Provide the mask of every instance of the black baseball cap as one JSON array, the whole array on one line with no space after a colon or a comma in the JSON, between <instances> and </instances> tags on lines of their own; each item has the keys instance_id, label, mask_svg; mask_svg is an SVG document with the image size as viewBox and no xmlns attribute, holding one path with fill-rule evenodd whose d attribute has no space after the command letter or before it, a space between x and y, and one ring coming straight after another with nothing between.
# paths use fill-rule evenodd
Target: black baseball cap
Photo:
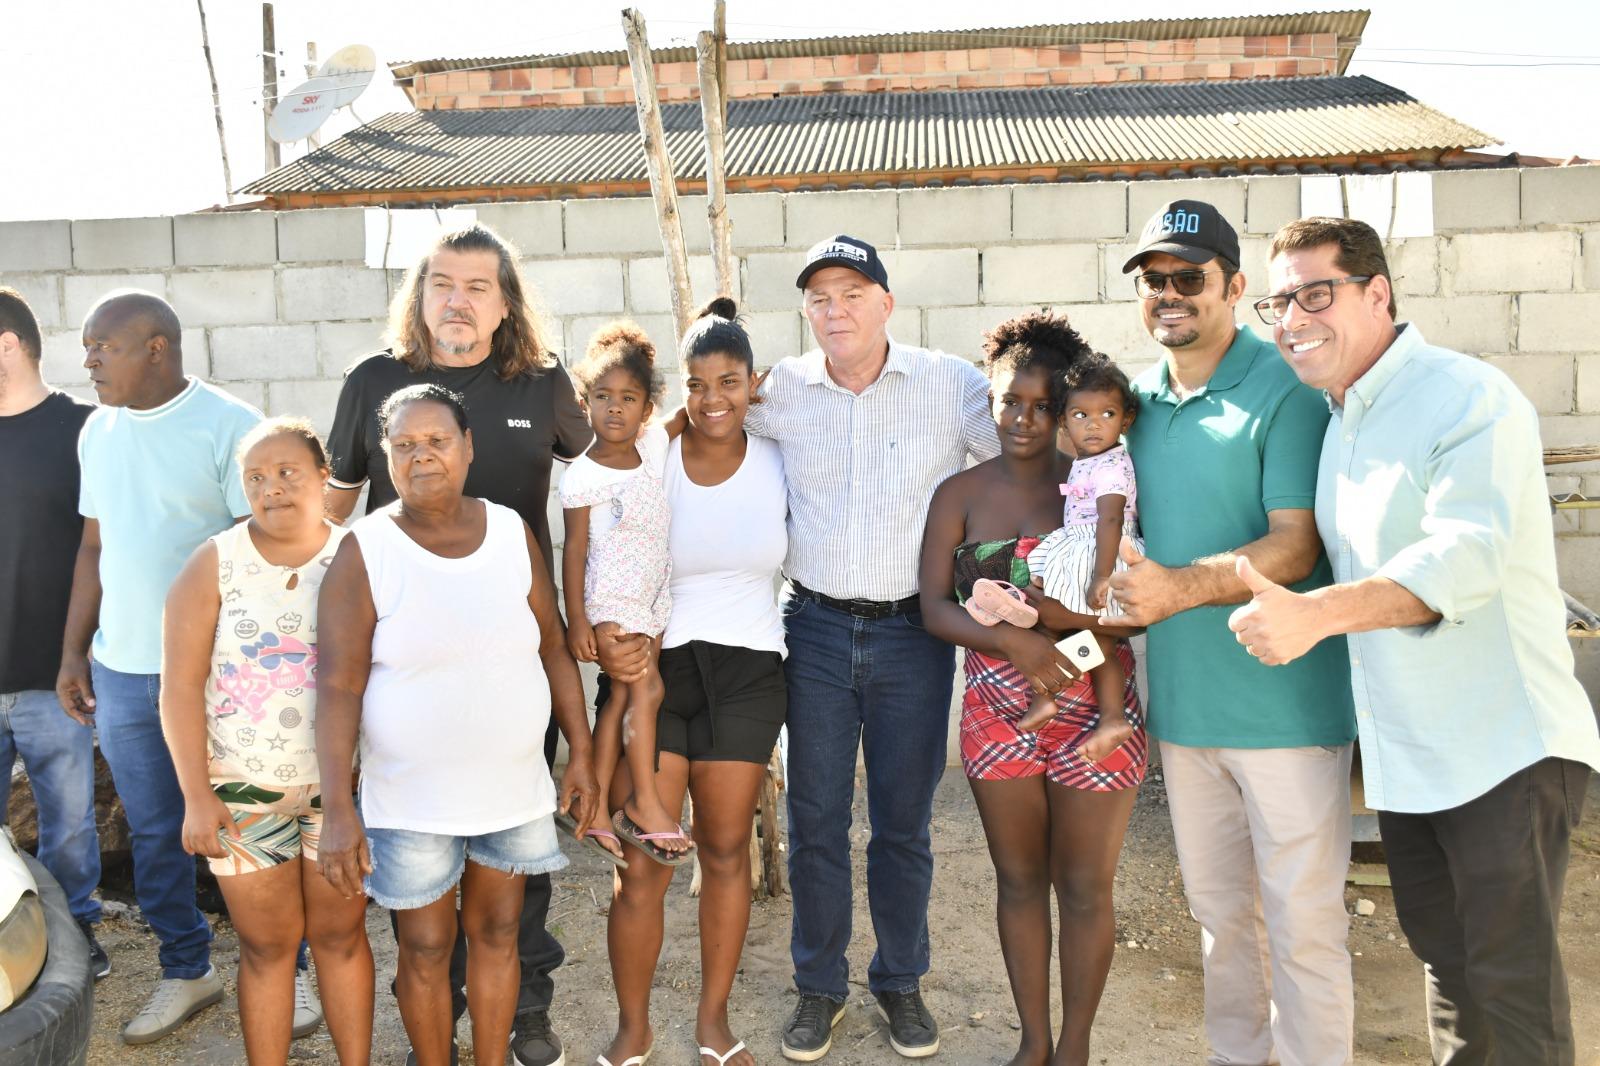
<instances>
[{"instance_id":1,"label":"black baseball cap","mask_svg":"<svg viewBox=\"0 0 1600 1066\"><path fill-rule=\"evenodd\" d=\"M819 270L834 266L844 267L856 271L882 287L885 291L889 290L888 275L876 249L870 244L858 238L843 234L838 234L815 244L807 253L806 263L797 280L797 288L804 289L809 278Z\"/></svg>"},{"instance_id":2,"label":"black baseball cap","mask_svg":"<svg viewBox=\"0 0 1600 1066\"><path fill-rule=\"evenodd\" d=\"M1150 253L1166 253L1195 264L1202 264L1218 257L1225 259L1236 268L1240 263L1240 253L1237 233L1229 222L1210 204L1201 201L1184 199L1169 202L1156 210L1143 228L1137 251L1123 264L1122 273L1128 273L1135 269L1143 257Z\"/></svg>"}]
</instances>

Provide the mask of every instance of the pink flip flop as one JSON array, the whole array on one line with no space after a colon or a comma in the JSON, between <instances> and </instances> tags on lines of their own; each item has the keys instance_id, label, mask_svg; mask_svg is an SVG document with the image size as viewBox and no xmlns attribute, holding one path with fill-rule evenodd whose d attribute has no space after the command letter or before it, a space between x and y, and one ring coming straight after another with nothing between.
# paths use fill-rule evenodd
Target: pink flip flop
<instances>
[{"instance_id":1,"label":"pink flip flop","mask_svg":"<svg viewBox=\"0 0 1600 1066\"><path fill-rule=\"evenodd\" d=\"M569 813L559 812L554 817L555 824L587 849L596 853L619 868L627 868L628 864L626 860L601 844L600 839L618 840L616 834L605 828L590 828L582 839L576 836L576 821Z\"/></svg>"},{"instance_id":2,"label":"pink flip flop","mask_svg":"<svg viewBox=\"0 0 1600 1066\"><path fill-rule=\"evenodd\" d=\"M682 830L681 824L676 826L674 831L655 833L645 832L622 809L613 814L612 825L620 839L637 847L650 859L665 866L674 867L688 863L694 857L694 844ZM680 852L673 852L656 845L655 840L680 839L688 843L688 848Z\"/></svg>"},{"instance_id":3,"label":"pink flip flop","mask_svg":"<svg viewBox=\"0 0 1600 1066\"><path fill-rule=\"evenodd\" d=\"M974 581L972 593L964 605L969 614L983 625L992 626L1004 621L1022 628L1031 628L1038 622L1038 612L1024 600L1022 592L1015 586L1007 582L984 578Z\"/></svg>"}]
</instances>

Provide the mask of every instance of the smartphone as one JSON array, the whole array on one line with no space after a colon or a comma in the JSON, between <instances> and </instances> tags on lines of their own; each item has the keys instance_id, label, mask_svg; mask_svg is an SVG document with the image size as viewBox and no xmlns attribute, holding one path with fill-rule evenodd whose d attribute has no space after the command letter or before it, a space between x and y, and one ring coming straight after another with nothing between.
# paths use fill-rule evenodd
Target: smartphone
<instances>
[{"instance_id":1,"label":"smartphone","mask_svg":"<svg viewBox=\"0 0 1600 1066\"><path fill-rule=\"evenodd\" d=\"M1056 643L1056 648L1081 672L1086 673L1104 663L1104 656L1094 635L1089 631L1085 630L1069 636Z\"/></svg>"}]
</instances>

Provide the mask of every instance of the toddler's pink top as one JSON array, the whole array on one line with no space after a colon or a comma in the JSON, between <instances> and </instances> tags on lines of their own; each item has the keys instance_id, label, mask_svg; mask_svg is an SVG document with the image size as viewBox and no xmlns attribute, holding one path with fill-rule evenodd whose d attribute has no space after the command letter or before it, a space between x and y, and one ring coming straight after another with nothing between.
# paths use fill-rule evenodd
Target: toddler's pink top
<instances>
[{"instance_id":1,"label":"toddler's pink top","mask_svg":"<svg viewBox=\"0 0 1600 1066\"><path fill-rule=\"evenodd\" d=\"M1063 525L1095 525L1098 520L1097 501L1100 496L1110 494L1125 496L1124 524L1133 524L1137 515L1136 499L1137 492L1133 463L1124 446L1118 445L1100 454L1075 460L1070 470L1068 482L1060 486L1065 499Z\"/></svg>"}]
</instances>

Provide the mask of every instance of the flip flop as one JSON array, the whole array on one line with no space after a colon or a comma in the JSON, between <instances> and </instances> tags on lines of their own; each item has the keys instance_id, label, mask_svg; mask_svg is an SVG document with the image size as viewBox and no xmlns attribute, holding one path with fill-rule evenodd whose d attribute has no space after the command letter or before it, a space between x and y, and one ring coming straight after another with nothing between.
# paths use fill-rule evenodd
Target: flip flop
<instances>
[{"instance_id":1,"label":"flip flop","mask_svg":"<svg viewBox=\"0 0 1600 1066\"><path fill-rule=\"evenodd\" d=\"M708 1046L700 1046L699 1051L700 1056L715 1059L718 1066L725 1066L730 1059L741 1051L745 1050L746 1046L741 1039L725 1053L719 1054Z\"/></svg>"},{"instance_id":2,"label":"flip flop","mask_svg":"<svg viewBox=\"0 0 1600 1066\"><path fill-rule=\"evenodd\" d=\"M982 624L992 626L1004 621L1022 628L1032 628L1038 621L1038 611L1026 602L1020 590L1010 583L981 577L974 582L971 596L967 599L965 606L969 614Z\"/></svg>"},{"instance_id":3,"label":"flip flop","mask_svg":"<svg viewBox=\"0 0 1600 1066\"><path fill-rule=\"evenodd\" d=\"M640 849L650 859L665 866L674 867L686 864L694 858L694 845L683 831L680 823L672 832L651 833L645 832L622 810L618 810L612 817L612 826L620 838ZM653 840L681 839L689 843L689 848L680 852L672 852L658 846Z\"/></svg>"},{"instance_id":4,"label":"flip flop","mask_svg":"<svg viewBox=\"0 0 1600 1066\"><path fill-rule=\"evenodd\" d=\"M596 1066L644 1066L653 1052L653 1044L641 1054L629 1057L618 1064L614 1064L603 1054L598 1055Z\"/></svg>"},{"instance_id":5,"label":"flip flop","mask_svg":"<svg viewBox=\"0 0 1600 1066\"><path fill-rule=\"evenodd\" d=\"M618 840L617 836L609 830L598 828L590 828L582 839L576 835L576 821L569 813L557 812L554 816L555 823L575 840L579 841L586 849L596 853L619 868L628 868L628 862L602 845L596 838Z\"/></svg>"}]
</instances>

